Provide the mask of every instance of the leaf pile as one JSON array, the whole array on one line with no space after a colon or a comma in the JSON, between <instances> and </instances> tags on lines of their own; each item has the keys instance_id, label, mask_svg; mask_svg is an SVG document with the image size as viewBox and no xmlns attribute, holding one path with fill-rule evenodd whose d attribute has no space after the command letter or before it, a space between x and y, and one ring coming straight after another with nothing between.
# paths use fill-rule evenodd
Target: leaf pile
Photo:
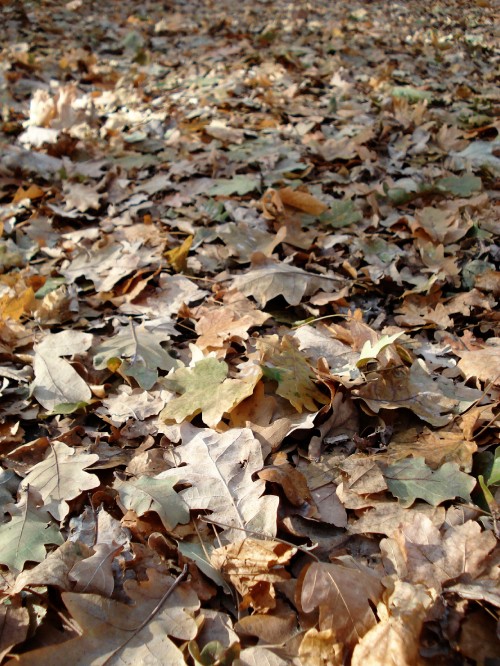
<instances>
[{"instance_id":1,"label":"leaf pile","mask_svg":"<svg viewBox=\"0 0 500 666\"><path fill-rule=\"evenodd\" d=\"M97 664L285 665L490 664L498 658L500 463L498 451L500 370L498 218L494 208L500 166L494 13L489 0L420 2L214 2L210 0L118 2L29 0L0 4L3 34L0 73L0 573L0 660L9 665Z\"/></svg>"}]
</instances>

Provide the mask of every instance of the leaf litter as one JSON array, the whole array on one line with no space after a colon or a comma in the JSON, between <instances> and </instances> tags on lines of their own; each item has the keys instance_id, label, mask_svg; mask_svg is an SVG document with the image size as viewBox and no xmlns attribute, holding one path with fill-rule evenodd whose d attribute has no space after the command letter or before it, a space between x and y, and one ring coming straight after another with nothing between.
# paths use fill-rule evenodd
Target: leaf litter
<instances>
[{"instance_id":1,"label":"leaf litter","mask_svg":"<svg viewBox=\"0 0 500 666\"><path fill-rule=\"evenodd\" d=\"M96 2L27 1L1 4L0 133L0 572L0 659L6 664L53 664L66 659L83 666L125 663L271 665L491 664L498 658L500 473L499 468L499 282L495 180L499 173L494 2L434 2L265 2L107 2L105 13Z\"/></svg>"}]
</instances>

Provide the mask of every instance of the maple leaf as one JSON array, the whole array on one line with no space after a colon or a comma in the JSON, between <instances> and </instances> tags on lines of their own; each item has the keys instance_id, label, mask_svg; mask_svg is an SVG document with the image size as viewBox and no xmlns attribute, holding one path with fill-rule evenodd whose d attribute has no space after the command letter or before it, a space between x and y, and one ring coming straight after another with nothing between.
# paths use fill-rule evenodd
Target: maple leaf
<instances>
[{"instance_id":1,"label":"maple leaf","mask_svg":"<svg viewBox=\"0 0 500 666\"><path fill-rule=\"evenodd\" d=\"M69 447L61 441L55 440L50 445L50 452L44 460L33 467L22 483L23 487L29 486L38 490L43 498L45 509L58 520L62 521L69 512L69 506L66 500L77 498L83 491L99 486L99 480L96 475L85 472L84 469L96 462L99 458L98 454L79 453L73 448Z\"/></svg>"},{"instance_id":2,"label":"maple leaf","mask_svg":"<svg viewBox=\"0 0 500 666\"><path fill-rule=\"evenodd\" d=\"M0 562L13 570L21 571L26 561L39 562L45 559L46 555L45 545L59 545L63 540L58 528L53 522L46 508L41 508L39 494L28 488L21 496L19 503L15 505L10 505L6 507L12 517L9 522L0 525Z\"/></svg>"},{"instance_id":3,"label":"maple leaf","mask_svg":"<svg viewBox=\"0 0 500 666\"><path fill-rule=\"evenodd\" d=\"M132 320L127 328L118 332L114 337L101 343L95 350L94 365L95 369L103 369L113 364L113 359L120 360L120 372L126 376L133 377L143 389L150 390L158 378L158 368L169 371L179 365L160 344L170 338L169 334L161 331L150 331L144 323L135 327Z\"/></svg>"},{"instance_id":4,"label":"maple leaf","mask_svg":"<svg viewBox=\"0 0 500 666\"><path fill-rule=\"evenodd\" d=\"M422 499L435 506L447 500L459 497L470 502L470 493L476 485L475 479L459 470L458 464L451 462L445 463L437 470L433 470L426 465L424 458L408 458L386 468L384 474L389 489L392 494L398 497L403 507L408 508L418 498Z\"/></svg>"},{"instance_id":5,"label":"maple leaf","mask_svg":"<svg viewBox=\"0 0 500 666\"><path fill-rule=\"evenodd\" d=\"M305 356L299 352L296 345L291 337L285 335L279 343L276 336L272 338L263 338L257 341L257 346L264 353L262 358L264 375L278 382L277 394L287 399L300 414L304 407L310 411L317 411L316 403L326 404L331 400L319 390L314 382L315 376Z\"/></svg>"},{"instance_id":6,"label":"maple leaf","mask_svg":"<svg viewBox=\"0 0 500 666\"><path fill-rule=\"evenodd\" d=\"M252 394L255 386L260 377L260 372L256 371L247 379L231 379L227 377L228 371L228 365L223 361L219 361L212 357L208 357L196 362L193 368L179 368L174 373L163 379L162 383L167 388L183 395L170 401L160 413L160 418L179 423L200 413L204 422L211 427L215 427L220 421L225 413L230 411L246 398Z\"/></svg>"},{"instance_id":7,"label":"maple leaf","mask_svg":"<svg viewBox=\"0 0 500 666\"><path fill-rule=\"evenodd\" d=\"M225 433L219 434L209 429L199 430L188 424L181 426L183 445L177 448L175 454L178 467L161 473L157 478L176 478L181 482L190 483L191 487L178 493L192 510L211 510L210 518L224 527L234 527L253 530L263 534L274 535L276 528L276 510L279 498L272 496L263 496L266 482L259 480L254 481L252 476L263 467L262 448L249 429L233 428Z\"/></svg>"},{"instance_id":8,"label":"maple leaf","mask_svg":"<svg viewBox=\"0 0 500 666\"><path fill-rule=\"evenodd\" d=\"M35 377L32 386L33 395L41 405L50 411L61 405L76 405L89 402L92 394L88 385L70 364L61 356L70 356L86 351L92 343L92 335L78 331L66 330L59 333L46 335L40 344L35 345L35 354L33 364Z\"/></svg>"},{"instance_id":9,"label":"maple leaf","mask_svg":"<svg viewBox=\"0 0 500 666\"><path fill-rule=\"evenodd\" d=\"M172 489L177 482L175 478L171 479L148 477L143 477L126 481L116 481L115 486L118 491L121 503L128 510L133 510L140 516L149 511L155 511L159 516L166 529L170 531L174 529L178 523L187 523L189 519L189 511L185 501Z\"/></svg>"}]
</instances>

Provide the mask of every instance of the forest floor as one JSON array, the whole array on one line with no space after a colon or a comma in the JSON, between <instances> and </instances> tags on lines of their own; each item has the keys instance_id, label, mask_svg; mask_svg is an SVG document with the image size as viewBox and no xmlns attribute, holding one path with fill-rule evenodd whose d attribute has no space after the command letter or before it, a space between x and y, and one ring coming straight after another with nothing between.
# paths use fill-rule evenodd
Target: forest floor
<instances>
[{"instance_id":1,"label":"forest floor","mask_svg":"<svg viewBox=\"0 0 500 666\"><path fill-rule=\"evenodd\" d=\"M343 666L491 665L500 663L499 618L500 416L499 218L495 211L500 165L494 1L233 1L0 0L0 503L0 662L14 666L145 664Z\"/></svg>"}]
</instances>

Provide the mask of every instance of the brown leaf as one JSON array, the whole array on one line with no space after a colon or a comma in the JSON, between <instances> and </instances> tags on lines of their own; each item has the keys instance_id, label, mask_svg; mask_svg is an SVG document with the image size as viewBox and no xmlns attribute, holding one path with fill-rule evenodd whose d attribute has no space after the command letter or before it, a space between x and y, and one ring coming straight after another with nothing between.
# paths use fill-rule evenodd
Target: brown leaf
<instances>
[{"instance_id":1,"label":"brown leaf","mask_svg":"<svg viewBox=\"0 0 500 666\"><path fill-rule=\"evenodd\" d=\"M226 575L242 597L240 608L244 609L251 606L258 612L266 612L276 606L275 593L273 584L290 578L290 574L286 571L284 567L295 553L296 549L284 543L275 541L264 541L251 538L246 538L230 545L215 549L210 556L212 565Z\"/></svg>"},{"instance_id":2,"label":"brown leaf","mask_svg":"<svg viewBox=\"0 0 500 666\"><path fill-rule=\"evenodd\" d=\"M321 631L330 630L334 632L337 641L344 644L351 649L368 630L376 624L376 618L368 601L377 604L382 593L382 587L378 578L366 568L345 566L334 563L329 564L317 562L311 565L301 578L299 599L303 611L307 613L319 607L319 625Z\"/></svg>"}]
</instances>

